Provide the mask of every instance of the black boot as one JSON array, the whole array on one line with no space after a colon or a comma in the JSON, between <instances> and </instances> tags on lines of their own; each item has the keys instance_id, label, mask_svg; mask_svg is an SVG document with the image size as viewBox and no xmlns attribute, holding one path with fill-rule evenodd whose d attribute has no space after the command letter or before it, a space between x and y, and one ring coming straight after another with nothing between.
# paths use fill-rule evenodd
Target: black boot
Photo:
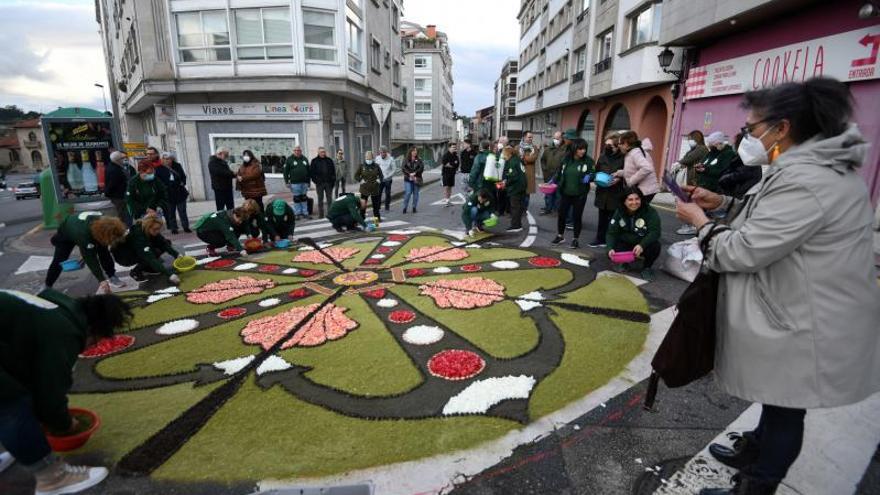
<instances>
[{"instance_id":1,"label":"black boot","mask_svg":"<svg viewBox=\"0 0 880 495\"><path fill-rule=\"evenodd\" d=\"M746 473L740 472L735 475L732 479L734 486L731 488L705 488L700 491L698 495L771 495L775 494L779 481L774 482L757 479Z\"/></svg>"},{"instance_id":2,"label":"black boot","mask_svg":"<svg viewBox=\"0 0 880 495\"><path fill-rule=\"evenodd\" d=\"M753 432L746 432L741 435L731 436L734 440L733 447L729 447L725 445L714 443L709 446L709 452L715 459L722 463L735 469L741 470L745 467L753 463L757 460L759 452L759 446Z\"/></svg>"}]
</instances>

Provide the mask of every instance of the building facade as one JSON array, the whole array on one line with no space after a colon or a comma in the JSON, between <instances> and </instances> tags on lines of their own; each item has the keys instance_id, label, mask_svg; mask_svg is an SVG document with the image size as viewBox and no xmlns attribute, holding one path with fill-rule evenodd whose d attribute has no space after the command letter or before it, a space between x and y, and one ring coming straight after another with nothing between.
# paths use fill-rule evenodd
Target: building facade
<instances>
[{"instance_id":1,"label":"building facade","mask_svg":"<svg viewBox=\"0 0 880 495\"><path fill-rule=\"evenodd\" d=\"M191 194L196 199L213 198L207 166L209 156L219 147L231 148L230 164L236 168L245 149L250 149L260 160L272 183L279 183L283 159L299 144L308 156L315 156L319 147L344 151L348 161L360 161L365 151L379 148L379 127L370 107L371 103L387 103L402 109L404 94L399 80L402 61L399 31L403 0L182 0L130 2L98 0L98 21L101 27L111 89L111 97L124 142L135 148L142 143L175 152L189 174ZM389 128L387 120L382 134L388 144Z\"/></svg>"},{"instance_id":2,"label":"building facade","mask_svg":"<svg viewBox=\"0 0 880 495\"><path fill-rule=\"evenodd\" d=\"M474 144L482 140L493 140L497 138L494 134L495 106L489 106L476 111L475 116L471 119L470 126L470 134Z\"/></svg>"},{"instance_id":3,"label":"building facade","mask_svg":"<svg viewBox=\"0 0 880 495\"><path fill-rule=\"evenodd\" d=\"M684 89L675 103L675 119L669 153L671 161L685 152L685 134L695 129L705 132L722 131L732 138L745 123L746 113L739 105L744 92L773 86L787 81L801 81L816 76L828 76L846 82L855 100L854 120L869 143L880 143L880 114L876 103L880 94L880 69L877 55L880 44L880 18L861 19L858 14L865 1L843 0L836 2L793 2L782 0L755 0L747 2L724 2L720 0L685 0L671 3L664 13L660 44L689 47L685 68L687 77ZM859 171L865 179L875 207L880 200L880 147L870 146L868 158ZM693 16L694 9L702 9L713 15Z\"/></svg>"},{"instance_id":4,"label":"building facade","mask_svg":"<svg viewBox=\"0 0 880 495\"><path fill-rule=\"evenodd\" d=\"M392 143L402 155L411 145L422 149L423 159L436 160L445 149L446 143L455 140L452 64L447 35L437 30L435 25L423 26L404 20L401 24L401 39L404 61L402 73L402 84L409 96L408 107L391 113L392 129Z\"/></svg>"},{"instance_id":5,"label":"building facade","mask_svg":"<svg viewBox=\"0 0 880 495\"><path fill-rule=\"evenodd\" d=\"M523 123L523 129L546 141L554 131L573 128L587 141L590 155L595 156L605 135L613 131L634 130L643 138L650 138L654 148L652 155L658 172L664 166L665 146L669 135L672 112L672 88L677 79L660 68L657 57L662 49L657 43L665 1L652 0L522 0L518 18L521 28L516 114Z\"/></svg>"},{"instance_id":6,"label":"building facade","mask_svg":"<svg viewBox=\"0 0 880 495\"><path fill-rule=\"evenodd\" d=\"M493 135L498 136L505 136L514 141L519 140L522 136L522 122L516 118L517 86L518 59L511 58L504 62L499 78L495 84L494 90L495 96L494 105L497 110Z\"/></svg>"},{"instance_id":7,"label":"building facade","mask_svg":"<svg viewBox=\"0 0 880 495\"><path fill-rule=\"evenodd\" d=\"M17 122L11 126L6 136L0 138L0 168L4 168L21 173L28 173L40 171L48 165L48 157L46 144L44 140L39 118L35 118Z\"/></svg>"}]
</instances>

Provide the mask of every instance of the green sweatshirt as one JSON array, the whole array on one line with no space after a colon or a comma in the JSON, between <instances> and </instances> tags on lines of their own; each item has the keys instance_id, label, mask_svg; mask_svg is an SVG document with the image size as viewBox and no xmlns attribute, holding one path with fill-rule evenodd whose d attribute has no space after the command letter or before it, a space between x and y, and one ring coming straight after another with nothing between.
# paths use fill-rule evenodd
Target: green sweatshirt
<instances>
[{"instance_id":1,"label":"green sweatshirt","mask_svg":"<svg viewBox=\"0 0 880 495\"><path fill-rule=\"evenodd\" d=\"M505 190L508 196L522 196L526 194L527 188L527 179L522 161L517 156L513 156L505 162L503 172L502 179L506 182Z\"/></svg>"},{"instance_id":2,"label":"green sweatshirt","mask_svg":"<svg viewBox=\"0 0 880 495\"><path fill-rule=\"evenodd\" d=\"M284 180L286 184L305 183L310 183L309 168L309 161L304 155L299 157L291 155L286 161L283 172Z\"/></svg>"},{"instance_id":3,"label":"green sweatshirt","mask_svg":"<svg viewBox=\"0 0 880 495\"><path fill-rule=\"evenodd\" d=\"M37 419L52 431L61 432L66 430L72 425L68 409L67 394L72 384L72 370L79 354L84 349L87 333L87 324L78 301L58 292L49 289L36 296L14 290L0 289L0 312L5 322L0 328L0 404L26 396L30 396Z\"/></svg>"},{"instance_id":4,"label":"green sweatshirt","mask_svg":"<svg viewBox=\"0 0 880 495\"><path fill-rule=\"evenodd\" d=\"M169 212L167 190L164 184L161 180L155 179L151 181L145 181L138 174L129 181L125 199L129 212L133 219L141 218L145 213L147 209L157 209L161 208L164 212Z\"/></svg>"},{"instance_id":5,"label":"green sweatshirt","mask_svg":"<svg viewBox=\"0 0 880 495\"><path fill-rule=\"evenodd\" d=\"M92 221L103 216L99 213L93 212L84 212L77 215L68 216L61 224L57 231L74 242L78 247L87 267L99 282L105 280L105 276L97 255L97 249L102 248L94 238L91 233L90 228Z\"/></svg>"},{"instance_id":6,"label":"green sweatshirt","mask_svg":"<svg viewBox=\"0 0 880 495\"><path fill-rule=\"evenodd\" d=\"M720 178L729 167L731 162L738 156L731 146L726 146L720 151L714 148L711 149L702 162L705 170L696 172L696 181L697 185L714 192L720 192L720 188L718 182Z\"/></svg>"},{"instance_id":7,"label":"green sweatshirt","mask_svg":"<svg viewBox=\"0 0 880 495\"><path fill-rule=\"evenodd\" d=\"M468 184L475 191L480 190L483 186L484 178L483 176L486 163L486 158L490 152L484 150L479 152L475 158L469 177Z\"/></svg>"},{"instance_id":8,"label":"green sweatshirt","mask_svg":"<svg viewBox=\"0 0 880 495\"><path fill-rule=\"evenodd\" d=\"M350 193L349 193L334 200L329 209L327 217L332 223L334 219L346 214L348 214L358 223L363 226L365 226L365 222L360 211L360 203L357 197Z\"/></svg>"},{"instance_id":9,"label":"green sweatshirt","mask_svg":"<svg viewBox=\"0 0 880 495\"><path fill-rule=\"evenodd\" d=\"M557 182L560 193L569 196L579 196L588 195L590 188L589 183L583 184L584 177L594 173L595 169L595 164L591 157L585 155L583 159L579 160L564 159L560 169L557 174Z\"/></svg>"},{"instance_id":10,"label":"green sweatshirt","mask_svg":"<svg viewBox=\"0 0 880 495\"><path fill-rule=\"evenodd\" d=\"M123 242L112 249L113 256L121 264L134 264L141 263L153 270L168 276L172 275L171 270L166 267L157 256L167 253L174 257L179 255L170 242L160 234L154 237L147 236L140 223L136 221L129 230Z\"/></svg>"},{"instance_id":11,"label":"green sweatshirt","mask_svg":"<svg viewBox=\"0 0 880 495\"><path fill-rule=\"evenodd\" d=\"M475 205L478 211L477 212L478 217L482 213L487 212L491 213L494 209L491 199L487 200L484 204L478 201L477 193L475 192L470 194L467 201L463 206L461 216L462 221L466 226L471 224L476 220L472 216L472 209Z\"/></svg>"},{"instance_id":12,"label":"green sweatshirt","mask_svg":"<svg viewBox=\"0 0 880 495\"><path fill-rule=\"evenodd\" d=\"M273 235L281 235L278 233L286 230L291 236L295 229L295 215L290 205L282 200L277 200L271 204L267 205L264 220L266 224L271 231ZM276 215L273 210L273 205L279 201L283 203L285 208L284 214L280 215Z\"/></svg>"},{"instance_id":13,"label":"green sweatshirt","mask_svg":"<svg viewBox=\"0 0 880 495\"><path fill-rule=\"evenodd\" d=\"M240 230L236 234L236 229L233 225L231 218L232 212L228 210L224 210L204 215L195 223L194 227L197 232L218 231L222 233L228 245L232 245L237 250L242 250L243 248L239 241Z\"/></svg>"},{"instance_id":14,"label":"green sweatshirt","mask_svg":"<svg viewBox=\"0 0 880 495\"><path fill-rule=\"evenodd\" d=\"M623 212L624 207L618 208L614 215L607 232L607 251L615 250L618 243L624 243L632 245L640 245L644 248L651 243L659 241L661 233L661 220L656 210L648 204L644 204L632 215Z\"/></svg>"}]
</instances>

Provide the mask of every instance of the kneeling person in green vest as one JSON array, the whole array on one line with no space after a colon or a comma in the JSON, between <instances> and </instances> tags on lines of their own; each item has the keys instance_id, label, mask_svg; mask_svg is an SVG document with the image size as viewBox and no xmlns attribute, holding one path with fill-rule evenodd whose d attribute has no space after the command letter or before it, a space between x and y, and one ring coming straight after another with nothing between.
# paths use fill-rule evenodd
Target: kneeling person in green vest
<instances>
[{"instance_id":1,"label":"kneeling person in green vest","mask_svg":"<svg viewBox=\"0 0 880 495\"><path fill-rule=\"evenodd\" d=\"M57 280L62 271L61 263L69 259L74 248L78 247L84 262L99 283L98 293L109 293L111 284L115 287L124 287L125 285L115 274L114 262L109 250L111 246L121 241L126 236L126 225L117 217L104 217L100 212L83 212L65 218L51 239L54 249L54 255L46 275L45 288L51 288Z\"/></svg>"},{"instance_id":2,"label":"kneeling person in green vest","mask_svg":"<svg viewBox=\"0 0 880 495\"><path fill-rule=\"evenodd\" d=\"M353 193L347 193L340 196L333 201L330 206L327 218L338 232L342 232L344 228L348 230L358 230L358 226L362 227L366 227L366 223L360 211L366 208L367 201L358 199Z\"/></svg>"},{"instance_id":3,"label":"kneeling person in green vest","mask_svg":"<svg viewBox=\"0 0 880 495\"><path fill-rule=\"evenodd\" d=\"M147 275L153 275L162 274L168 277L170 283L177 285L181 282L179 277L163 264L160 258L162 254L167 253L176 258L182 256L161 233L165 222L153 215L148 215L134 223L128 231L124 241L114 247L111 251L116 262L123 266L134 266L130 273L131 277L137 281L145 280Z\"/></svg>"},{"instance_id":4,"label":"kneeling person in green vest","mask_svg":"<svg viewBox=\"0 0 880 495\"><path fill-rule=\"evenodd\" d=\"M265 209L264 222L268 230L275 240L284 239L290 239L294 233L296 216L293 210L284 200L276 199ZM266 234L263 235L265 240Z\"/></svg>"},{"instance_id":5,"label":"kneeling person in green vest","mask_svg":"<svg viewBox=\"0 0 880 495\"><path fill-rule=\"evenodd\" d=\"M632 250L636 257L643 258L644 262L640 277L649 281L654 279L653 265L659 256L661 249L660 241L661 229L661 220L656 210L645 201L642 192L636 187L631 187L624 192L622 205L615 213L611 221L607 234L607 246L609 258L616 252L622 252ZM628 268L627 264L616 264L612 267L615 271L622 272Z\"/></svg>"},{"instance_id":6,"label":"kneeling person in green vest","mask_svg":"<svg viewBox=\"0 0 880 495\"><path fill-rule=\"evenodd\" d=\"M198 220L194 226L198 238L208 245L207 250L209 256L217 256L216 249L225 245L229 252L239 252L242 256L246 256L247 252L238 240L243 230L247 228L248 211L241 207L237 207L233 210L223 210L205 215Z\"/></svg>"},{"instance_id":7,"label":"kneeling person in green vest","mask_svg":"<svg viewBox=\"0 0 880 495\"><path fill-rule=\"evenodd\" d=\"M473 236L484 230L484 222L492 216L494 207L492 203L492 198L489 192L481 189L470 195L465 205L463 205L461 217L469 236Z\"/></svg>"},{"instance_id":8,"label":"kneeling person in green vest","mask_svg":"<svg viewBox=\"0 0 880 495\"><path fill-rule=\"evenodd\" d=\"M98 484L108 475L108 469L101 467L71 466L52 452L43 429L57 436L72 435L83 428L69 411L67 394L73 382L72 370L80 353L90 344L102 338L112 336L115 329L127 327L132 314L127 304L115 295L89 296L75 299L53 290L45 290L37 296L18 291L2 289L0 293L0 313L5 319L0 331L0 443L7 451L0 452L0 472L17 460L36 478L35 494L67 494L78 493Z\"/></svg>"}]
</instances>

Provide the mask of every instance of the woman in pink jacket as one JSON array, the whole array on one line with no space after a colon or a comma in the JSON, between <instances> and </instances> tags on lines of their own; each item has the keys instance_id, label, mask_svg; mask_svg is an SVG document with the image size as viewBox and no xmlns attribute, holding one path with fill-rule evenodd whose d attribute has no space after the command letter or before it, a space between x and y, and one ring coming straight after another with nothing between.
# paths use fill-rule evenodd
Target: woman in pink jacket
<instances>
[{"instance_id":1,"label":"woman in pink jacket","mask_svg":"<svg viewBox=\"0 0 880 495\"><path fill-rule=\"evenodd\" d=\"M658 179L648 149L644 148L637 134L633 131L627 131L619 136L619 148L625 154L624 165L623 169L614 173L615 177L623 177L627 187L638 187L644 196L644 200L649 204L659 189Z\"/></svg>"}]
</instances>

